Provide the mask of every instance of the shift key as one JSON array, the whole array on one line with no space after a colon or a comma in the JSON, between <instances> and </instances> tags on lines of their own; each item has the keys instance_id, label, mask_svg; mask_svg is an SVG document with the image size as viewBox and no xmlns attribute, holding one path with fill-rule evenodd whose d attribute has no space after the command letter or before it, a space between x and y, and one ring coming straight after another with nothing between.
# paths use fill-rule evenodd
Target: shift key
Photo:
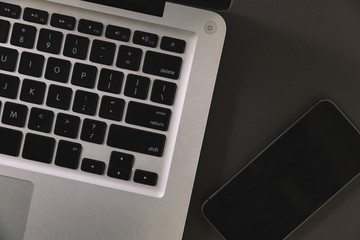
<instances>
[{"instance_id":1,"label":"shift key","mask_svg":"<svg viewBox=\"0 0 360 240\"><path fill-rule=\"evenodd\" d=\"M109 131L107 142L108 146L126 150L133 151L146 154L160 157L162 156L166 139L166 136L159 134L131 128L126 127L117 125L111 125Z\"/></svg>"}]
</instances>

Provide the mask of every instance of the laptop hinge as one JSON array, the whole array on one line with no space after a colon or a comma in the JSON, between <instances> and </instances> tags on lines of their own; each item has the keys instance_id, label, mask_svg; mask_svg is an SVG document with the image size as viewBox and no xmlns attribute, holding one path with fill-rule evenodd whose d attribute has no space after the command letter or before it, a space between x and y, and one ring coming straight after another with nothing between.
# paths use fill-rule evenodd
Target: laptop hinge
<instances>
[{"instance_id":1,"label":"laptop hinge","mask_svg":"<svg viewBox=\"0 0 360 240\"><path fill-rule=\"evenodd\" d=\"M83 0L81 1L85 1L104 5L123 9L127 10L134 11L141 13L148 14L160 17L162 17L164 12L165 4L165 0Z\"/></svg>"}]
</instances>

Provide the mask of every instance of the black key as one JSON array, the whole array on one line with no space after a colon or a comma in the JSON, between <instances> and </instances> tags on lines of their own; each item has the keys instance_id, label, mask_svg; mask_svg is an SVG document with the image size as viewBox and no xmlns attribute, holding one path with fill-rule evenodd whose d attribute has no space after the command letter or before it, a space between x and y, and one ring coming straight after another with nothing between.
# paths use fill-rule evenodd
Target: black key
<instances>
[{"instance_id":1,"label":"black key","mask_svg":"<svg viewBox=\"0 0 360 240\"><path fill-rule=\"evenodd\" d=\"M45 59L44 56L27 52L23 52L21 55L20 63L19 68L19 72L22 74L31 76L36 77L41 77L42 75L44 64Z\"/></svg>"},{"instance_id":2,"label":"black key","mask_svg":"<svg viewBox=\"0 0 360 240\"><path fill-rule=\"evenodd\" d=\"M130 40L131 30L127 28L120 27L111 25L108 25L107 27L105 36L110 39L126 42L127 42Z\"/></svg>"},{"instance_id":3,"label":"black key","mask_svg":"<svg viewBox=\"0 0 360 240\"><path fill-rule=\"evenodd\" d=\"M146 77L136 75L132 74L128 74L126 84L124 92L125 95L131 97L145 100L147 98L150 84L150 79Z\"/></svg>"},{"instance_id":4,"label":"black key","mask_svg":"<svg viewBox=\"0 0 360 240\"><path fill-rule=\"evenodd\" d=\"M100 161L86 158L82 160L81 170L85 172L93 173L94 174L101 175L104 173L105 167L105 163Z\"/></svg>"},{"instance_id":5,"label":"black key","mask_svg":"<svg viewBox=\"0 0 360 240\"><path fill-rule=\"evenodd\" d=\"M145 131L116 125L111 125L110 128L107 143L108 146L137 152L155 156L162 156L166 138L164 135Z\"/></svg>"},{"instance_id":6,"label":"black key","mask_svg":"<svg viewBox=\"0 0 360 240\"><path fill-rule=\"evenodd\" d=\"M72 110L75 112L85 114L94 116L97 108L98 98L99 98L97 94L83 91L79 90L77 90L75 96L74 102Z\"/></svg>"},{"instance_id":7,"label":"black key","mask_svg":"<svg viewBox=\"0 0 360 240\"><path fill-rule=\"evenodd\" d=\"M106 129L107 125L103 122L87 119L86 118L83 122L83 125L81 135L81 140L94 143L101 144L103 143Z\"/></svg>"},{"instance_id":8,"label":"black key","mask_svg":"<svg viewBox=\"0 0 360 240\"><path fill-rule=\"evenodd\" d=\"M149 128L165 131L168 129L170 119L171 115L171 110L150 105L139 103L133 102L128 103L128 108L125 122L132 124Z\"/></svg>"},{"instance_id":9,"label":"black key","mask_svg":"<svg viewBox=\"0 0 360 240\"><path fill-rule=\"evenodd\" d=\"M2 118L2 123L13 126L20 127L24 127L27 115L28 109L26 106L18 104L7 102L6 101L4 108Z\"/></svg>"},{"instance_id":10,"label":"black key","mask_svg":"<svg viewBox=\"0 0 360 240\"><path fill-rule=\"evenodd\" d=\"M135 31L133 39L133 42L136 44L150 47L155 48L157 45L159 37L155 34L139 31Z\"/></svg>"},{"instance_id":11,"label":"black key","mask_svg":"<svg viewBox=\"0 0 360 240\"><path fill-rule=\"evenodd\" d=\"M116 65L117 67L135 71L139 70L142 56L142 50L137 48L130 47L121 45L119 49L119 51Z\"/></svg>"},{"instance_id":12,"label":"black key","mask_svg":"<svg viewBox=\"0 0 360 240\"><path fill-rule=\"evenodd\" d=\"M6 43L8 38L10 26L10 22L0 19L0 30L1 28L0 35L0 43Z\"/></svg>"},{"instance_id":13,"label":"black key","mask_svg":"<svg viewBox=\"0 0 360 240\"><path fill-rule=\"evenodd\" d=\"M94 40L92 46L90 57L90 61L97 63L108 65L112 65L113 63L115 53L116 45L112 43L98 40Z\"/></svg>"},{"instance_id":14,"label":"black key","mask_svg":"<svg viewBox=\"0 0 360 240\"><path fill-rule=\"evenodd\" d=\"M54 58L49 58L47 64L46 68L45 77L46 79L58 82L66 83L68 80L71 66L71 62L66 60Z\"/></svg>"},{"instance_id":15,"label":"black key","mask_svg":"<svg viewBox=\"0 0 360 240\"><path fill-rule=\"evenodd\" d=\"M12 156L18 156L19 154L20 149L23 135L22 132L14 130L1 127L0 128L0 154L4 154Z\"/></svg>"},{"instance_id":16,"label":"black key","mask_svg":"<svg viewBox=\"0 0 360 240\"><path fill-rule=\"evenodd\" d=\"M119 179L124 180L130 180L131 174L131 170L129 169L122 169L109 167L108 170L107 175L110 177Z\"/></svg>"},{"instance_id":17,"label":"black key","mask_svg":"<svg viewBox=\"0 0 360 240\"><path fill-rule=\"evenodd\" d=\"M121 88L124 76L124 74L122 72L110 70L108 69L102 69L100 74L98 86L98 90L104 91L106 92L118 94L121 92Z\"/></svg>"},{"instance_id":18,"label":"black key","mask_svg":"<svg viewBox=\"0 0 360 240\"><path fill-rule=\"evenodd\" d=\"M104 27L102 23L98 22L90 21L91 20L80 19L78 29L79 32L83 33L97 36L101 36L103 31L103 27Z\"/></svg>"},{"instance_id":19,"label":"black key","mask_svg":"<svg viewBox=\"0 0 360 240\"><path fill-rule=\"evenodd\" d=\"M17 97L17 94L19 86L19 81L20 81L18 77L2 74L0 74L0 96L3 97L14 99Z\"/></svg>"},{"instance_id":20,"label":"black key","mask_svg":"<svg viewBox=\"0 0 360 240\"><path fill-rule=\"evenodd\" d=\"M109 167L120 169L132 169L134 161L134 156L130 154L126 154L121 152L115 152L115 151L111 153L111 155L109 165Z\"/></svg>"},{"instance_id":21,"label":"black key","mask_svg":"<svg viewBox=\"0 0 360 240\"><path fill-rule=\"evenodd\" d=\"M63 35L61 32L49 30L47 29L41 29L40 32L38 41L37 46L37 50L44 52L55 54L59 54L60 52L62 43Z\"/></svg>"},{"instance_id":22,"label":"black key","mask_svg":"<svg viewBox=\"0 0 360 240\"><path fill-rule=\"evenodd\" d=\"M182 62L182 58L165 54L149 51L146 54L146 55L143 68L143 72L154 75L168 78L173 79L177 79L179 78Z\"/></svg>"},{"instance_id":23,"label":"black key","mask_svg":"<svg viewBox=\"0 0 360 240\"><path fill-rule=\"evenodd\" d=\"M25 8L24 13L23 19L26 21L36 23L45 25L46 24L48 20L49 14L45 11L40 10L31 8Z\"/></svg>"},{"instance_id":24,"label":"black key","mask_svg":"<svg viewBox=\"0 0 360 240\"><path fill-rule=\"evenodd\" d=\"M66 38L63 54L68 57L84 60L86 59L90 41L88 38L70 34L68 34Z\"/></svg>"},{"instance_id":25,"label":"black key","mask_svg":"<svg viewBox=\"0 0 360 240\"><path fill-rule=\"evenodd\" d=\"M53 15L52 13L51 23L50 21L51 26L63 29L70 30L74 30L75 28L76 20L74 17L58 14L54 13Z\"/></svg>"},{"instance_id":26,"label":"black key","mask_svg":"<svg viewBox=\"0 0 360 240\"><path fill-rule=\"evenodd\" d=\"M165 82L166 81L155 80L153 86L151 96L151 101L163 104L169 105L173 105L175 97L177 86L175 83Z\"/></svg>"},{"instance_id":27,"label":"black key","mask_svg":"<svg viewBox=\"0 0 360 240\"><path fill-rule=\"evenodd\" d=\"M141 170L136 170L134 176L134 182L140 183L143 184L152 186L156 186L158 177L158 174L152 172Z\"/></svg>"},{"instance_id":28,"label":"black key","mask_svg":"<svg viewBox=\"0 0 360 240\"><path fill-rule=\"evenodd\" d=\"M66 114L59 113L57 116L57 118L54 133L57 135L75 139L77 137L79 128L80 120L80 118L78 117Z\"/></svg>"},{"instance_id":29,"label":"black key","mask_svg":"<svg viewBox=\"0 0 360 240\"><path fill-rule=\"evenodd\" d=\"M50 133L52 126L54 115L55 114L51 111L46 110L38 108L32 108L31 111L29 120L28 124L28 128L32 130L38 131L46 133Z\"/></svg>"},{"instance_id":30,"label":"black key","mask_svg":"<svg viewBox=\"0 0 360 240\"><path fill-rule=\"evenodd\" d=\"M95 82L97 75L97 69L95 66L85 65L87 64L75 63L71 83L74 85L80 86L88 88L93 88L95 84Z\"/></svg>"},{"instance_id":31,"label":"black key","mask_svg":"<svg viewBox=\"0 0 360 240\"><path fill-rule=\"evenodd\" d=\"M29 133L26 135L22 157L26 159L27 159L44 163L51 163L52 161L54 151L55 143L56 143L55 139L43 136L42 136Z\"/></svg>"},{"instance_id":32,"label":"black key","mask_svg":"<svg viewBox=\"0 0 360 240\"><path fill-rule=\"evenodd\" d=\"M24 80L23 81L22 88L20 96L20 99L23 101L38 104L42 104L43 102L45 93L46 85L45 83L31 80L26 79Z\"/></svg>"},{"instance_id":33,"label":"black key","mask_svg":"<svg viewBox=\"0 0 360 240\"><path fill-rule=\"evenodd\" d=\"M34 45L35 38L37 30L34 26L24 25L26 24L15 23L13 26L12 34L11 39L11 44L17 46L31 49Z\"/></svg>"},{"instance_id":34,"label":"black key","mask_svg":"<svg viewBox=\"0 0 360 240\"><path fill-rule=\"evenodd\" d=\"M72 90L69 88L54 85L50 85L48 93L46 105L50 107L59 108L57 109L67 110L69 109L72 95Z\"/></svg>"},{"instance_id":35,"label":"black key","mask_svg":"<svg viewBox=\"0 0 360 240\"><path fill-rule=\"evenodd\" d=\"M8 3L0 2L0 16L8 17L10 18L19 19L21 14L21 7L17 5L10 4Z\"/></svg>"},{"instance_id":36,"label":"black key","mask_svg":"<svg viewBox=\"0 0 360 240\"><path fill-rule=\"evenodd\" d=\"M62 140L59 141L55 160L55 165L63 167L72 169L76 169L78 168L82 147L80 144L66 141Z\"/></svg>"},{"instance_id":37,"label":"black key","mask_svg":"<svg viewBox=\"0 0 360 240\"><path fill-rule=\"evenodd\" d=\"M15 71L18 55L18 51L16 50L3 47L0 47L0 69L3 70L13 72Z\"/></svg>"},{"instance_id":38,"label":"black key","mask_svg":"<svg viewBox=\"0 0 360 240\"><path fill-rule=\"evenodd\" d=\"M102 99L101 105L100 107L99 116L103 118L112 120L119 121L122 119L123 112L125 104L125 102L123 99L115 98L107 96L103 96Z\"/></svg>"},{"instance_id":39,"label":"black key","mask_svg":"<svg viewBox=\"0 0 360 240\"><path fill-rule=\"evenodd\" d=\"M164 50L173 52L177 53L181 53L181 54L185 52L186 42L186 41L178 39L167 37L163 37L161 41L160 48Z\"/></svg>"}]
</instances>

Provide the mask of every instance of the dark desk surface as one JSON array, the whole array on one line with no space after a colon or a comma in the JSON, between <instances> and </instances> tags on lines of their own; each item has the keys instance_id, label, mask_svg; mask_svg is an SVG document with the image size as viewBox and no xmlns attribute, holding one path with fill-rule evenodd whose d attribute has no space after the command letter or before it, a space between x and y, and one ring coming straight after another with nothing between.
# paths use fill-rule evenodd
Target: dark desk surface
<instances>
[{"instance_id":1,"label":"dark desk surface","mask_svg":"<svg viewBox=\"0 0 360 240\"><path fill-rule=\"evenodd\" d=\"M223 14L228 26L228 33L208 123L183 240L221 240L218 235L203 218L200 208L205 199L281 132L314 103L325 98L333 100L359 129L360 125L360 2L356 0L303 0L299 1L279 0L234 0L233 9ZM360 179L356 179L300 228L290 239L317 240L321 239L334 240L343 239L347 240L360 239Z\"/></svg>"}]
</instances>

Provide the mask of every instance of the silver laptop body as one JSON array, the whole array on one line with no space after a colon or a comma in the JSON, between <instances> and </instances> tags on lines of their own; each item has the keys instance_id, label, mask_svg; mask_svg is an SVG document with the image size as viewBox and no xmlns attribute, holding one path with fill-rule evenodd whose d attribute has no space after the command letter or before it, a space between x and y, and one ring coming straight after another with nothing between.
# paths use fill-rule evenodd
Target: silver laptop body
<instances>
[{"instance_id":1,"label":"silver laptop body","mask_svg":"<svg viewBox=\"0 0 360 240\"><path fill-rule=\"evenodd\" d=\"M0 90L0 106L0 144L0 197L0 222L7 223L8 228L0 227L0 238L6 240L24 239L28 240L149 239L181 239L185 222L212 96L226 30L224 21L218 14L205 10L167 2L162 17L78 0L1 0L0 5L5 16L0 16L1 26L9 26L7 39L0 43ZM36 125L48 112L52 117L48 131ZM65 125L74 119L79 119L75 135L69 136ZM59 89L70 91L68 107L56 106L63 96ZM39 88L26 85L44 86L42 100L36 101L31 98ZM53 47L53 37L62 38L58 51L46 50ZM67 79L56 77L65 68L62 63L69 65ZM110 86L113 76L118 77L119 93ZM8 95L7 87L17 80L16 93ZM24 44L28 39L29 32L36 31L33 44ZM93 73L94 82L90 86L86 83L89 73ZM86 104L96 98L92 113ZM48 19L42 19L42 13L33 9L48 12ZM87 44L86 52L81 56L76 52L82 49ZM16 17L17 5L22 9L20 15ZM124 30L130 30L130 36L122 36ZM15 195L7 198L1 196L10 192ZM7 148L12 142L16 142L19 146ZM109 56L109 48L114 48L114 55ZM89 70L83 66L91 66L95 73ZM48 160L42 161L47 152L49 156ZM16 56L12 67L9 61ZM14 180L14 188L7 187ZM32 70L37 65L38 75ZM133 61L138 62L136 67L132 67ZM158 58L161 63L154 63ZM74 157L78 162L71 162Z\"/></svg>"}]
</instances>

